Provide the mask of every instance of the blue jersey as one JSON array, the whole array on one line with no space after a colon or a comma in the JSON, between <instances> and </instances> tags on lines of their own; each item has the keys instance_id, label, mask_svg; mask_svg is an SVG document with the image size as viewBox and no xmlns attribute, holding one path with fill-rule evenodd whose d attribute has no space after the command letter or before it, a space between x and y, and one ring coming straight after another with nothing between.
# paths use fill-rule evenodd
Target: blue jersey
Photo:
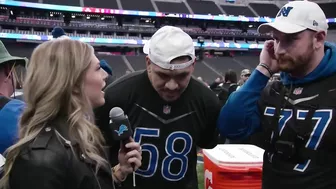
<instances>
[{"instance_id":1,"label":"blue jersey","mask_svg":"<svg viewBox=\"0 0 336 189\"><path fill-rule=\"evenodd\" d=\"M336 48L333 44L325 43L325 55L320 63L313 71L303 78L292 78L288 73L281 73L281 81L267 84L269 79L257 70L253 72L248 81L237 91L232 94L221 112L218 124L221 135L225 136L231 139L240 139L248 137L252 135L253 142L257 142L265 148L263 171L263 189L278 189L282 188L291 189L301 188L310 189L325 189L336 188L336 183L335 179L336 173L335 166L336 152L335 148L336 126L335 114L336 108L336 87L335 83L336 77Z\"/></svg>"},{"instance_id":2,"label":"blue jersey","mask_svg":"<svg viewBox=\"0 0 336 189\"><path fill-rule=\"evenodd\" d=\"M0 106L0 124L1 128L0 137L0 154L1 154L10 146L14 144L17 140L18 139L19 127L18 128L19 119L23 111L24 107L24 102L19 100L13 99L8 99L8 102L4 104L5 105L1 108ZM0 96L1 100L5 100L8 98L2 97L1 98Z\"/></svg>"}]
</instances>

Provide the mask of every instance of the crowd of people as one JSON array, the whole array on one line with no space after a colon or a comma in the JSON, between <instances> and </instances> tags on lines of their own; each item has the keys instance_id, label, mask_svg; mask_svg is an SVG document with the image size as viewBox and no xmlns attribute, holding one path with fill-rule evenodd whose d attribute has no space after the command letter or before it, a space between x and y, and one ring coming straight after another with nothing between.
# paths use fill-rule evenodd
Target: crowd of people
<instances>
[{"instance_id":1,"label":"crowd of people","mask_svg":"<svg viewBox=\"0 0 336 189\"><path fill-rule=\"evenodd\" d=\"M167 189L175 188L192 189L198 188L196 167L197 161L196 152L198 148L214 148L220 140L230 139L228 141L244 140L249 143L255 144L265 149L263 164L262 189L294 189L298 188L313 189L328 189L336 187L334 163L335 101L336 60L335 56L336 46L325 41L328 28L325 15L320 7L315 3L307 1L292 1L283 6L277 15L274 22L260 25L258 29L259 33L272 33L273 39L266 42L260 54L260 64L252 71L242 69L239 82L234 71L230 70L208 87L192 76L196 59L194 46L192 38L178 27L164 26L155 33L144 47L146 70L130 73L107 85L107 80L112 74L112 70L105 61L96 59L93 47L88 44L70 39L57 29L53 33L55 39L41 44L33 52L30 60L10 55L0 42L0 153L6 158L0 180L0 189L21 189L25 188L62 189L156 188ZM112 127L111 113L115 107L120 107L128 120L116 130ZM121 141L113 136L132 130L132 137ZM22 100L16 99L16 88L22 88L23 94ZM23 68L27 69L25 73L21 73Z\"/></svg>"}]
</instances>

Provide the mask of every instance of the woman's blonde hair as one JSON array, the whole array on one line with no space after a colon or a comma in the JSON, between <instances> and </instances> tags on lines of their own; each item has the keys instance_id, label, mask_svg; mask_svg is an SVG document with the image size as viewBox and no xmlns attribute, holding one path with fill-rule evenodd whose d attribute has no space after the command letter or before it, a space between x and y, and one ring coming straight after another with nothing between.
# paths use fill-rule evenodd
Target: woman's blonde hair
<instances>
[{"instance_id":1,"label":"woman's blonde hair","mask_svg":"<svg viewBox=\"0 0 336 189\"><path fill-rule=\"evenodd\" d=\"M38 46L33 52L30 62L28 66L27 73L23 87L26 106L20 121L20 129L19 136L20 140L6 151L6 163L4 169L4 176L0 181L0 188L9 188L9 175L16 158L25 144L35 139L38 134L43 128L47 122L61 117L66 118L69 131L71 133L70 140L78 142L83 153L97 164L96 171L102 166L108 166L107 162L103 157L103 149L102 145L104 141L101 133L97 126L93 123L94 119L91 105L84 91L84 79L94 54L93 47L82 42L69 39L60 39L46 42Z\"/></svg>"}]
</instances>

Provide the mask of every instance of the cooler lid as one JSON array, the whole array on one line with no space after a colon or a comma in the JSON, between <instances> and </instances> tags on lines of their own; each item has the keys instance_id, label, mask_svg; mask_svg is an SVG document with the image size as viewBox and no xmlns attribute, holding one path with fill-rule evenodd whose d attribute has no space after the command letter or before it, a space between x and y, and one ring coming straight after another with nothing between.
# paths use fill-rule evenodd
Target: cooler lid
<instances>
[{"instance_id":1,"label":"cooler lid","mask_svg":"<svg viewBox=\"0 0 336 189\"><path fill-rule=\"evenodd\" d=\"M262 165L263 161L263 158L264 150L256 146L252 145L229 144L228 144L221 144L214 147L216 148L210 149L204 149L203 151L204 155L208 158L214 163L218 165L245 166L249 165L253 166L258 165Z\"/></svg>"}]
</instances>

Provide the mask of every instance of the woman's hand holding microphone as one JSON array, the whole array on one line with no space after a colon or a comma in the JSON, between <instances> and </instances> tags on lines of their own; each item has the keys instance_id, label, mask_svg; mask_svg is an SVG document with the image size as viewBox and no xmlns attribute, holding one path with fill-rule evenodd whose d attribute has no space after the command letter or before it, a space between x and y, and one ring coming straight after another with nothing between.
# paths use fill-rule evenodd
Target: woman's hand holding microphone
<instances>
[{"instance_id":1,"label":"woman's hand holding microphone","mask_svg":"<svg viewBox=\"0 0 336 189\"><path fill-rule=\"evenodd\" d=\"M130 138L130 142L124 145L121 142L120 149L118 156L119 164L112 168L112 171L114 179L117 183L123 182L127 177L130 174L137 170L141 165L142 155L141 148L140 144L135 142L132 138Z\"/></svg>"}]
</instances>

